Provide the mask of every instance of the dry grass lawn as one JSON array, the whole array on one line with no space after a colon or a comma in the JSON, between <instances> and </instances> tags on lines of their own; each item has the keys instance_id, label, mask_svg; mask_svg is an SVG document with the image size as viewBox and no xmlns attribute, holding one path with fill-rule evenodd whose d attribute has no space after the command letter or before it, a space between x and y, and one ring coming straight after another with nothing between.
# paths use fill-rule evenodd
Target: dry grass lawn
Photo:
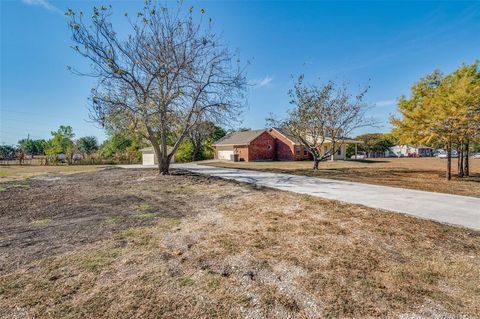
<instances>
[{"instance_id":1,"label":"dry grass lawn","mask_svg":"<svg viewBox=\"0 0 480 319\"><path fill-rule=\"evenodd\" d=\"M116 169L62 176L58 181L36 180L27 188L9 189L0 194L0 228L2 267L0 271L0 313L6 318L160 318L364 318L368 317L411 318L431 318L478 317L480 310L480 232L373 209L189 174L159 176L150 170L131 171Z\"/></svg>"},{"instance_id":2,"label":"dry grass lawn","mask_svg":"<svg viewBox=\"0 0 480 319\"><path fill-rule=\"evenodd\" d=\"M312 170L312 163L308 161L284 162L206 162L205 165L277 172L300 175L312 176L357 182L390 186L453 194L469 196L480 197L480 160L471 158L471 177L459 179L454 176L451 182L445 180L445 172L446 160L434 158L383 158L381 159L371 159L364 161L329 161L320 163L320 168L317 172ZM456 158L452 161L453 173L456 174Z\"/></svg>"},{"instance_id":3,"label":"dry grass lawn","mask_svg":"<svg viewBox=\"0 0 480 319\"><path fill-rule=\"evenodd\" d=\"M0 183L4 182L8 182L21 180L32 177L55 173L60 174L69 174L81 172L85 172L98 170L103 168L106 166L98 165L63 165L53 166L31 165L0 165Z\"/></svg>"}]
</instances>

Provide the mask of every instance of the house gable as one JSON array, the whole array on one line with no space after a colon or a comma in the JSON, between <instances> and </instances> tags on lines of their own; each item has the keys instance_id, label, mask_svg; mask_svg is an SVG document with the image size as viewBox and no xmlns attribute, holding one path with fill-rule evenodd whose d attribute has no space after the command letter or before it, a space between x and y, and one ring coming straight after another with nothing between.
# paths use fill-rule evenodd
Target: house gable
<instances>
[{"instance_id":1,"label":"house gable","mask_svg":"<svg viewBox=\"0 0 480 319\"><path fill-rule=\"evenodd\" d=\"M248 161L270 160L274 160L276 151L275 148L275 140L273 136L269 132L265 131L254 139L250 143L248 147Z\"/></svg>"},{"instance_id":2,"label":"house gable","mask_svg":"<svg viewBox=\"0 0 480 319\"><path fill-rule=\"evenodd\" d=\"M310 155L307 151L306 153L303 145L297 141L291 136L282 130L277 128L269 129L269 133L275 138L276 154L276 160L302 160L310 158Z\"/></svg>"}]
</instances>

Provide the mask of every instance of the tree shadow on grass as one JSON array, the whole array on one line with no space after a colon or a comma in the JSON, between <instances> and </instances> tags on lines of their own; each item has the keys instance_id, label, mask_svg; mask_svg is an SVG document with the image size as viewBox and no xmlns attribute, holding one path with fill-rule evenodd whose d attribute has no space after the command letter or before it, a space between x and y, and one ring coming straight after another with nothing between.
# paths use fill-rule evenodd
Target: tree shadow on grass
<instances>
[{"instance_id":1,"label":"tree shadow on grass","mask_svg":"<svg viewBox=\"0 0 480 319\"><path fill-rule=\"evenodd\" d=\"M346 159L345 161L351 162L355 162L369 164L377 164L384 163L388 163L391 161L385 160L380 160L362 159Z\"/></svg>"}]
</instances>

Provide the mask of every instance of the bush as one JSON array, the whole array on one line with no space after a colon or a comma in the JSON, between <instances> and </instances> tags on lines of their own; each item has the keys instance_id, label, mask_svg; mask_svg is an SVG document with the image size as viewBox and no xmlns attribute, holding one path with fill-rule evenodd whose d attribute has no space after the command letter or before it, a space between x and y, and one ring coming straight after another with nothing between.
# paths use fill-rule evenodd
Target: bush
<instances>
[{"instance_id":1,"label":"bush","mask_svg":"<svg viewBox=\"0 0 480 319\"><path fill-rule=\"evenodd\" d=\"M193 145L190 140L184 140L180 145L175 154L175 162L189 162L193 160L193 153L194 149Z\"/></svg>"}]
</instances>

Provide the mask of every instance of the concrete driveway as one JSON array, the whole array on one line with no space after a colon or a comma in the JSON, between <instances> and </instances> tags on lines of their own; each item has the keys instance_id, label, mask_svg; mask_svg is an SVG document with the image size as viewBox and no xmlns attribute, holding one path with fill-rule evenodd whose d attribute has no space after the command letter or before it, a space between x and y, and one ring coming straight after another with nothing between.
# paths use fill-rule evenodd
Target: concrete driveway
<instances>
[{"instance_id":1,"label":"concrete driveway","mask_svg":"<svg viewBox=\"0 0 480 319\"><path fill-rule=\"evenodd\" d=\"M446 223L468 227L480 231L480 198L453 195L421 191L392 187L374 185L303 176L236 169L223 168L192 164L172 164L172 168L185 169L196 173L203 174L250 183L262 186L346 202L402 213Z\"/></svg>"}]
</instances>

